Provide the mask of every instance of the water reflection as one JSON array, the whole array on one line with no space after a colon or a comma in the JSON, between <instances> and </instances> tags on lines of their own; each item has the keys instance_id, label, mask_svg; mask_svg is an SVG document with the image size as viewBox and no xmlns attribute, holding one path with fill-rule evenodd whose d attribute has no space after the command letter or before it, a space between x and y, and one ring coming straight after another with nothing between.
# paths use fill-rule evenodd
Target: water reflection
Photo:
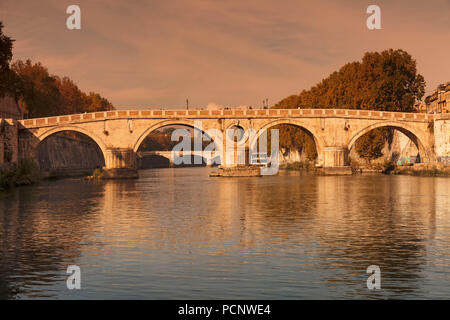
<instances>
[{"instance_id":1,"label":"water reflection","mask_svg":"<svg viewBox=\"0 0 450 320\"><path fill-rule=\"evenodd\" d=\"M355 295L372 296L374 292L368 292L366 288L356 285L364 281L365 275L360 272L372 264L380 266L382 273L383 291L374 293L381 296L402 297L412 294L423 295L420 291L421 273L426 263L426 250L424 241L429 235L423 234L434 230L435 197L421 193L424 189L434 195L434 182L430 179L423 179L419 186L413 178L405 179L392 179L388 177L372 176L374 177L355 177L355 183L343 184L345 180L339 177L328 177L328 180L342 180L331 183L325 179L321 181L322 186L318 203L324 203L318 210L322 219L319 224L327 225L325 238L327 247L321 259L324 269L335 270L334 275L326 277L329 282L336 284L336 288L348 287L348 274L352 274L352 280L356 292L343 290L345 296L350 297Z\"/></svg>"},{"instance_id":2,"label":"water reflection","mask_svg":"<svg viewBox=\"0 0 450 320\"><path fill-rule=\"evenodd\" d=\"M263 178L208 178L208 168L144 170L137 181L111 181L95 184L74 180L44 182L37 186L18 188L0 197L0 240L2 244L0 264L0 299L47 297L74 298L237 298L400 298L423 297L448 298L450 280L448 247L450 243L449 179L394 176L323 177L287 172ZM69 264L78 264L82 269L82 290L70 291L65 288L66 269ZM382 273L382 290L376 292L366 289L366 268L371 264L379 265Z\"/></svg>"},{"instance_id":3,"label":"water reflection","mask_svg":"<svg viewBox=\"0 0 450 320\"><path fill-rule=\"evenodd\" d=\"M99 185L84 185L67 181L64 185L64 189L51 187L48 182L36 187L23 187L2 195L0 202L0 239L2 246L0 261L0 298L43 297L51 297L58 294L52 290L44 291L40 289L57 281L63 282L66 261L74 261L80 255L79 251L88 235L88 225L97 217L98 207L97 196L103 193L103 187Z\"/></svg>"}]
</instances>

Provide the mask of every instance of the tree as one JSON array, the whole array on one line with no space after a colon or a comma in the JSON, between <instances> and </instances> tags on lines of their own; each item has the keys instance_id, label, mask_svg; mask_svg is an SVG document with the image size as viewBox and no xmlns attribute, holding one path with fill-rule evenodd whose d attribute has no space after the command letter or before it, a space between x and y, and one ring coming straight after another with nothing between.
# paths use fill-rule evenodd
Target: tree
<instances>
[{"instance_id":1,"label":"tree","mask_svg":"<svg viewBox=\"0 0 450 320\"><path fill-rule=\"evenodd\" d=\"M2 22L0 20L0 69L2 72L6 70L9 70L9 64L12 58L12 48L13 40L5 35L4 35L2 30L4 26Z\"/></svg>"},{"instance_id":2,"label":"tree","mask_svg":"<svg viewBox=\"0 0 450 320\"><path fill-rule=\"evenodd\" d=\"M47 69L40 62L33 64L29 59L25 62L18 60L12 64L12 69L17 75L19 77L22 84L21 95L26 105L29 117L42 117L63 114L63 99L58 87L57 78L49 74Z\"/></svg>"},{"instance_id":3,"label":"tree","mask_svg":"<svg viewBox=\"0 0 450 320\"><path fill-rule=\"evenodd\" d=\"M62 104L60 112L63 114L73 114L82 112L87 104L87 97L70 78L66 77L60 78L56 76L56 85L61 95Z\"/></svg>"},{"instance_id":4,"label":"tree","mask_svg":"<svg viewBox=\"0 0 450 320\"><path fill-rule=\"evenodd\" d=\"M415 112L414 106L415 100L421 100L425 91L425 81L422 75L417 73L416 61L406 52L400 49L396 50L391 49L380 52L366 52L361 61L348 63L308 90L304 90L298 95L292 95L282 100L273 107L278 108L325 108L366 109L384 111L392 111ZM371 159L379 156L389 133L387 129L382 128L360 138L355 146L361 156ZM280 139L280 144L285 144L290 142Z\"/></svg>"},{"instance_id":5,"label":"tree","mask_svg":"<svg viewBox=\"0 0 450 320\"><path fill-rule=\"evenodd\" d=\"M312 137L302 129L298 127L291 125L279 125L272 128L279 130L279 134L280 148L291 150L297 150L302 153L304 152L308 160L313 160L317 157L317 153L315 143Z\"/></svg>"},{"instance_id":6,"label":"tree","mask_svg":"<svg viewBox=\"0 0 450 320\"><path fill-rule=\"evenodd\" d=\"M2 33L3 25L0 20L0 99L6 94L12 95L18 101L20 97L20 105L25 109L27 109L29 117L41 117L77 113L114 110L114 106L106 99L97 93L91 91L88 95L81 91L75 83L68 77L60 77L50 74L47 68L38 62L33 64L31 60L23 61L19 60L10 65L11 60L13 56L12 52L13 40Z\"/></svg>"},{"instance_id":7,"label":"tree","mask_svg":"<svg viewBox=\"0 0 450 320\"><path fill-rule=\"evenodd\" d=\"M298 95L292 95L282 100L273 107L280 108L333 108L366 109L385 111L414 111L414 101L422 99L425 91L425 81L422 75L417 73L416 62L408 53L400 49L396 50L391 49L380 52L366 52L361 61L348 63L308 90L304 90Z\"/></svg>"},{"instance_id":8,"label":"tree","mask_svg":"<svg viewBox=\"0 0 450 320\"><path fill-rule=\"evenodd\" d=\"M393 130L389 128L377 128L370 131L362 136L356 141L355 146L355 150L361 157L369 160L378 158L383 155L382 150L388 140L392 140L393 136Z\"/></svg>"},{"instance_id":9,"label":"tree","mask_svg":"<svg viewBox=\"0 0 450 320\"><path fill-rule=\"evenodd\" d=\"M17 79L14 74L10 69L10 63L12 56L13 40L9 37L3 34L3 24L0 20L0 98L4 96L6 93L10 93L14 94Z\"/></svg>"},{"instance_id":10,"label":"tree","mask_svg":"<svg viewBox=\"0 0 450 320\"><path fill-rule=\"evenodd\" d=\"M272 108L279 109L292 109L300 107L300 97L297 95L292 95L282 100L272 107Z\"/></svg>"},{"instance_id":11,"label":"tree","mask_svg":"<svg viewBox=\"0 0 450 320\"><path fill-rule=\"evenodd\" d=\"M114 106L107 99L103 98L100 94L92 92L91 91L87 97L86 95L85 102L85 109L84 111L88 112L101 111L105 111L114 110Z\"/></svg>"},{"instance_id":12,"label":"tree","mask_svg":"<svg viewBox=\"0 0 450 320\"><path fill-rule=\"evenodd\" d=\"M25 62L18 60L12 64L12 69L20 80L21 85L20 94L26 105L30 117L40 117L88 112L103 111L113 110L114 106L106 99L97 93L91 92L88 95L81 91L75 83L69 77L60 77L49 74L48 69L38 62L33 64L29 59Z\"/></svg>"}]
</instances>

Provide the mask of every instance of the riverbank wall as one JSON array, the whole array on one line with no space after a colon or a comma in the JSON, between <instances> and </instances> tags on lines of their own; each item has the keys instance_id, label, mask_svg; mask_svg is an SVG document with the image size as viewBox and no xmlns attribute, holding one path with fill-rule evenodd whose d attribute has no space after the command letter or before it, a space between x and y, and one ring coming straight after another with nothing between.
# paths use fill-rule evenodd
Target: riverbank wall
<instances>
[{"instance_id":1,"label":"riverbank wall","mask_svg":"<svg viewBox=\"0 0 450 320\"><path fill-rule=\"evenodd\" d=\"M38 151L38 162L43 178L51 178L90 175L95 169L104 167L105 163L102 152L96 144L88 138L84 137L79 134L71 133L58 133L46 138L39 146Z\"/></svg>"},{"instance_id":2,"label":"riverbank wall","mask_svg":"<svg viewBox=\"0 0 450 320\"><path fill-rule=\"evenodd\" d=\"M417 164L410 166L396 166L393 170L389 172L390 174L399 175L427 176L436 177L450 177L450 165L446 165L442 163L435 164Z\"/></svg>"},{"instance_id":3,"label":"riverbank wall","mask_svg":"<svg viewBox=\"0 0 450 320\"><path fill-rule=\"evenodd\" d=\"M38 166L33 159L19 159L18 154L18 122L13 119L0 119L0 192L13 186L31 184L35 182L39 179L39 170Z\"/></svg>"},{"instance_id":4,"label":"riverbank wall","mask_svg":"<svg viewBox=\"0 0 450 320\"><path fill-rule=\"evenodd\" d=\"M13 119L0 119L0 189L4 190L13 186L26 185L34 183L41 179L52 178L61 178L79 176L86 176L91 174L95 168L102 168L104 164L103 154L97 145L89 139L72 133L66 134L56 134L49 137L39 144L36 149L26 143L29 139L21 139L20 134L24 134L20 129L18 121Z\"/></svg>"}]
</instances>

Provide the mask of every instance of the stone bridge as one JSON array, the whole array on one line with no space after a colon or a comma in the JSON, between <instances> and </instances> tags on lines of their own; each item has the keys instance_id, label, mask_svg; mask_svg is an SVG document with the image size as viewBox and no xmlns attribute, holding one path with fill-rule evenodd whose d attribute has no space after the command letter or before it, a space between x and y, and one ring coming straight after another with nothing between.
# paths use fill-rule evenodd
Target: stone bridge
<instances>
[{"instance_id":1,"label":"stone bridge","mask_svg":"<svg viewBox=\"0 0 450 320\"><path fill-rule=\"evenodd\" d=\"M12 157L18 159L35 156L39 143L49 136L62 131L74 131L82 133L94 140L103 153L105 161L105 169L136 169L136 153L144 140L151 132L165 126L174 125L182 125L204 131L214 129L224 133L227 129L237 126L245 130L252 129L257 131L270 128L275 125L288 124L302 127L314 140L318 154L317 165L324 167L342 167L348 165L348 153L359 137L376 128L389 127L397 129L406 135L416 144L422 159L429 162L435 161L437 156L446 155L449 151L450 115L439 115L416 113L386 112L362 110L324 109L251 109L245 110L237 109L235 110L120 110L21 120L16 123L18 128L17 148ZM222 155L222 165L227 166L224 154L225 142L215 140L218 150ZM247 147L255 143L257 137L245 142Z\"/></svg>"}]
</instances>

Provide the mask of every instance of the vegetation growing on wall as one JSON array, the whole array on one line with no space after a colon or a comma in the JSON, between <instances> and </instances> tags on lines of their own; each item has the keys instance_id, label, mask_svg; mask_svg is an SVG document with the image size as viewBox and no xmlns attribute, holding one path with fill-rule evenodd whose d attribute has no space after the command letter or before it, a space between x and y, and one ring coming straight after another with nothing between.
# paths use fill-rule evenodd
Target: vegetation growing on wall
<instances>
[{"instance_id":1,"label":"vegetation growing on wall","mask_svg":"<svg viewBox=\"0 0 450 320\"><path fill-rule=\"evenodd\" d=\"M13 164L9 166L4 168L0 168L0 191L3 191L11 187L19 185L26 185L31 184L35 182L39 179L39 167L37 163L32 159L24 159L17 164Z\"/></svg>"}]
</instances>

